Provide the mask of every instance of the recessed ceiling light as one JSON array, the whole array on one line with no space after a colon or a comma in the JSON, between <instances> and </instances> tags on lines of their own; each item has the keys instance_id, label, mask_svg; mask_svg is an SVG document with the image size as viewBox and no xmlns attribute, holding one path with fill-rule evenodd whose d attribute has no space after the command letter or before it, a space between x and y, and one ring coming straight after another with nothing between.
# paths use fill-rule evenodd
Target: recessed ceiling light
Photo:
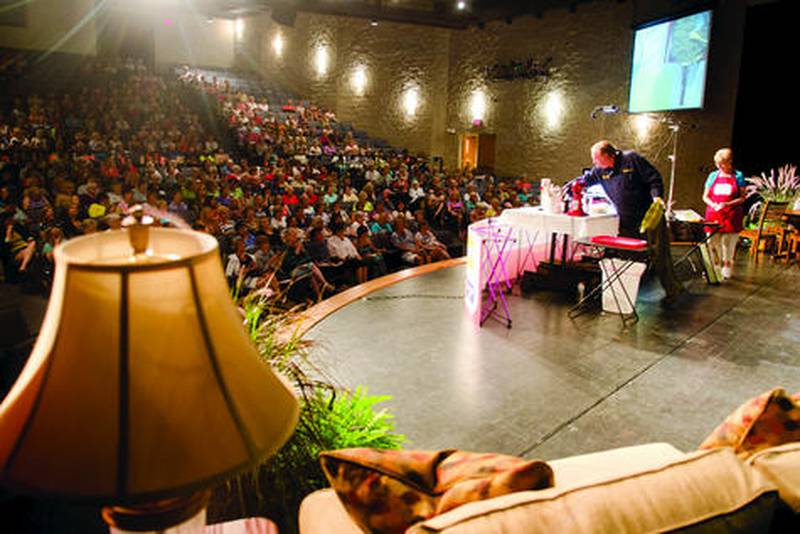
<instances>
[{"instance_id":1,"label":"recessed ceiling light","mask_svg":"<svg viewBox=\"0 0 800 534\"><path fill-rule=\"evenodd\" d=\"M458 10L463 11L466 7L466 2L463 0L459 0L456 4L456 6Z\"/></svg>"},{"instance_id":2,"label":"recessed ceiling light","mask_svg":"<svg viewBox=\"0 0 800 534\"><path fill-rule=\"evenodd\" d=\"M375 19L371 19L370 21L370 25L374 27L378 26L378 20Z\"/></svg>"}]
</instances>

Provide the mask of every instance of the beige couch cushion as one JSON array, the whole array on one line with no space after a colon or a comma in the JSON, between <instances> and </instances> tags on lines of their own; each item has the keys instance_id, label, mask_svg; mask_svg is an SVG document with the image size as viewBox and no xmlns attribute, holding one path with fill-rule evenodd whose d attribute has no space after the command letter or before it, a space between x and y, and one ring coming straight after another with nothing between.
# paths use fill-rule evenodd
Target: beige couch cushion
<instances>
[{"instance_id":1,"label":"beige couch cushion","mask_svg":"<svg viewBox=\"0 0 800 534\"><path fill-rule=\"evenodd\" d=\"M409 530L409 534L435 533L462 534L503 532L507 534L616 532L651 532L684 529L713 532L717 531L766 532L769 528L777 496L776 488L757 471L743 464L728 447L690 454L659 467L564 490L556 479L556 488L533 492L524 492L463 506L448 513L417 524Z\"/></svg>"},{"instance_id":2,"label":"beige couch cushion","mask_svg":"<svg viewBox=\"0 0 800 534\"><path fill-rule=\"evenodd\" d=\"M334 490L330 489L316 491L309 495L302 501L299 513L299 533L304 534L362 534L362 532L351 519Z\"/></svg>"},{"instance_id":3,"label":"beige couch cushion","mask_svg":"<svg viewBox=\"0 0 800 534\"><path fill-rule=\"evenodd\" d=\"M773 447L759 452L749 459L747 462L763 474L778 487L781 499L791 507L795 513L800 513L800 441L789 444Z\"/></svg>"},{"instance_id":4,"label":"beige couch cushion","mask_svg":"<svg viewBox=\"0 0 800 534\"><path fill-rule=\"evenodd\" d=\"M686 456L680 451L667 443L654 443L616 449L556 460L550 463L555 473L556 488L564 490L642 471L659 467ZM331 488L316 492L306 497L301 506L299 516L300 534L323 534L330 533L355 534L361 531L350 518L341 502Z\"/></svg>"},{"instance_id":5,"label":"beige couch cushion","mask_svg":"<svg viewBox=\"0 0 800 534\"><path fill-rule=\"evenodd\" d=\"M555 472L555 489L565 490L625 476L646 470L657 468L685 457L684 453L668 443L652 443L642 445L613 449L555 460L547 462Z\"/></svg>"}]
</instances>

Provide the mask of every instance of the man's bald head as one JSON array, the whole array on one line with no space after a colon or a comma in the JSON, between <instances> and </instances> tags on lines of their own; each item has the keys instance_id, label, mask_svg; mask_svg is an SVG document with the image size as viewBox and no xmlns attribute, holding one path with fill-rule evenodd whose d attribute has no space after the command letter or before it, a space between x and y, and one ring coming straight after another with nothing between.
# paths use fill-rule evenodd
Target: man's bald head
<instances>
[{"instance_id":1,"label":"man's bald head","mask_svg":"<svg viewBox=\"0 0 800 534\"><path fill-rule=\"evenodd\" d=\"M592 145L590 152L593 164L600 168L610 168L614 166L616 156L618 152L609 140L601 140Z\"/></svg>"}]
</instances>

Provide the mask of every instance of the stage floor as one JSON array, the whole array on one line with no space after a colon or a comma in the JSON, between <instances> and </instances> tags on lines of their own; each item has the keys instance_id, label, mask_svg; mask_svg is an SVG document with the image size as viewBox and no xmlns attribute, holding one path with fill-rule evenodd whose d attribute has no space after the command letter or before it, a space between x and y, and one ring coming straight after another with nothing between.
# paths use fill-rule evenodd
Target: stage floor
<instances>
[{"instance_id":1,"label":"stage floor","mask_svg":"<svg viewBox=\"0 0 800 534\"><path fill-rule=\"evenodd\" d=\"M512 296L509 300L514 325L511 330L491 320L480 330L474 329L464 312L462 297L464 265L433 272L378 291L352 303L317 324L307 336L315 341L313 359L330 377L345 387L367 386L370 394L393 396L385 405L396 415L397 430L407 436L409 449L459 448L476 451L493 451L535 458L549 459L623 446L664 440L685 451L694 449L741 402L778 385L792 392L800 390L800 268L766 263L750 268L742 252L736 279L719 286L708 286L700 279L689 284L691 295L677 310L665 310L658 304L662 293L656 281L646 280L639 297L640 323L625 331L617 315L590 313L572 321L566 315L572 300L557 294L541 292L528 297Z\"/></svg>"}]
</instances>

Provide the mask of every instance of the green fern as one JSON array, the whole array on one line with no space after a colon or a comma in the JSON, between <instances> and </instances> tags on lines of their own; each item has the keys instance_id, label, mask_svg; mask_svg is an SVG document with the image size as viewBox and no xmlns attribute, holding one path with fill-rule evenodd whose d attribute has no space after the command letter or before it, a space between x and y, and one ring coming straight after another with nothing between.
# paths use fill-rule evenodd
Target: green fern
<instances>
[{"instance_id":1,"label":"green fern","mask_svg":"<svg viewBox=\"0 0 800 534\"><path fill-rule=\"evenodd\" d=\"M314 433L324 446L324 450L358 447L366 447L388 449L399 449L405 439L403 435L394 434L394 417L384 409L377 409L376 405L390 400L390 396L368 396L366 387L360 386L352 393L336 394L335 389L328 392L317 390L312 398L306 399L305 406L310 411L311 419L315 424Z\"/></svg>"},{"instance_id":2,"label":"green fern","mask_svg":"<svg viewBox=\"0 0 800 534\"><path fill-rule=\"evenodd\" d=\"M297 532L297 516L300 503L305 496L328 485L319 463L319 455L322 451L359 447L398 449L403 445L406 437L395 433L394 416L379 405L389 400L389 396L368 395L366 387L360 386L351 392L338 387L312 364L309 354L310 343L299 336L293 326L297 318L297 309L285 310L275 304L275 299L255 296L245 298L241 303L248 332L262 359L287 378L294 385L301 403L299 420L294 433L283 447L262 465L217 489L209 507L209 523L248 516L265 515L277 522L281 532Z\"/></svg>"}]
</instances>

